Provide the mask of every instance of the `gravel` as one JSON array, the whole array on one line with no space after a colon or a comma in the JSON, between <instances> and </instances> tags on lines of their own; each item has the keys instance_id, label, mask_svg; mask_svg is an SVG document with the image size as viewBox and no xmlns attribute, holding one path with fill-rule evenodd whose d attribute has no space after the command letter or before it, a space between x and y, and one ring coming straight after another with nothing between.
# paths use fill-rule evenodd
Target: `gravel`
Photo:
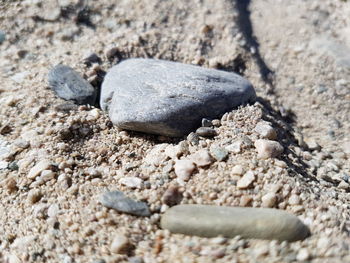
<instances>
[{"instance_id":1,"label":"gravel","mask_svg":"<svg viewBox=\"0 0 350 263\"><path fill-rule=\"evenodd\" d=\"M303 249L307 250L308 262L349 262L349 179L350 171L349 77L348 70L329 49L337 45L349 47L349 5L343 1L247 1L215 1L147 1L118 1L118 7L106 0L84 2L95 29L75 22L81 6L66 0L53 1L6 1L1 6L0 28L7 36L0 46L0 128L0 161L7 162L9 167L0 171L0 212L1 241L0 246L0 262L105 262L294 262ZM186 137L187 149L183 144L185 138L170 138L120 130L114 126L105 112L90 105L79 105L61 99L48 89L47 74L53 66L60 64L69 65L98 90L106 72L114 65L130 58L153 58L238 73L252 83L258 97L258 103L233 109L214 119L206 116L217 135L203 138L194 132ZM236 237L217 242L212 238L175 234L160 227L160 218L172 205L199 204L228 207L262 208L264 196L271 193L277 197L274 208L296 215L311 231L311 237L295 242L282 242ZM132 200L145 202L152 213L149 217L136 216L105 207L98 202L98 195L117 188ZM267 124L277 132L277 139L268 139L279 143L285 150L276 158L260 159L254 146L255 140L266 139L255 129L259 123ZM178 160L185 160L200 150L209 151L214 160L209 166L196 167L187 181L180 184L173 167ZM118 233L124 235L130 244L126 254L111 253L111 244ZM26 178L31 169L44 158L55 164L32 179ZM144 182L142 188L131 188L120 183L123 177L138 177ZM249 170L255 174L255 179L247 189L238 188L237 183ZM38 20L37 15L52 10L61 10L59 18L52 22ZM217 161L211 150L215 147L227 149L230 153L225 161ZM325 35L331 45L312 49L312 41ZM42 196L35 204L28 200L28 192L38 189ZM94 52L102 62L86 64L83 59ZM249 39L249 32L240 25L251 25L257 47ZM171 190L169 197L162 199L169 187L178 187L179 200ZM56 216L48 216L52 205L60 206Z\"/></svg>"}]
</instances>

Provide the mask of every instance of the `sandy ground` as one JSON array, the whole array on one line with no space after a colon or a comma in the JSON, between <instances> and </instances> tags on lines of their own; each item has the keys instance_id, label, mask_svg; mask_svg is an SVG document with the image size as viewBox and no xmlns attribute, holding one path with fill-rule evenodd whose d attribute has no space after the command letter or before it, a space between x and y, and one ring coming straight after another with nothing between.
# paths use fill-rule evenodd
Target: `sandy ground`
<instances>
[{"instance_id":1,"label":"sandy ground","mask_svg":"<svg viewBox=\"0 0 350 263\"><path fill-rule=\"evenodd\" d=\"M0 231L0 262L211 262L349 262L350 226L349 198L350 114L350 2L337 0L282 1L277 0L251 1L206 0L190 1L133 0L107 1L26 0L22 1L0 1L0 28L7 37L0 47ZM47 86L47 74L51 67L59 63L70 65L98 88L104 74L112 65L130 57L148 57L165 59L236 72L250 80L258 93L258 103L226 113L216 129L219 135L211 139L201 138L198 145L191 145L185 155L219 146L224 147L238 141L242 141L242 150L231 153L226 161L214 163L205 169L199 169L181 189L183 195L182 204L189 203L261 207L263 196L271 192L277 198L272 207L286 210L296 215L311 228L312 235L305 240L292 243L271 241L235 239L212 239L172 234L159 228L159 218L168 207L162 203L162 196L169 187L178 184L173 169L175 157L166 155L161 149L170 149L188 139L174 139L116 130L102 111L90 106L75 107L56 97ZM147 201L153 216L144 218L121 214L107 209L98 202L101 192L119 189L132 198ZM286 149L279 159L259 160L253 144L260 137L253 129L261 119L271 122L278 134L278 140ZM237 164L245 171L254 171L258 177L250 189L238 189L236 183L240 176L231 172ZM41 160L49 160L53 165L46 167L45 176L34 179L29 176L33 167ZM126 236L129 244L128 250L118 254L111 244L117 234ZM120 179L126 176L142 178L142 187L134 189L121 184ZM100 65L85 63L84 58L94 52L102 58Z\"/></svg>"}]
</instances>

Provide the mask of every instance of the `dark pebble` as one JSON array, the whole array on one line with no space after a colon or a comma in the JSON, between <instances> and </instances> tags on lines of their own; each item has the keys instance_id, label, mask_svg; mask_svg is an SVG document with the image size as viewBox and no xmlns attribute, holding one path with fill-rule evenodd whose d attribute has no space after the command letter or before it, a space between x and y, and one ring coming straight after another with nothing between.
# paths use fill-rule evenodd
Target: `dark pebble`
<instances>
[{"instance_id":1,"label":"dark pebble","mask_svg":"<svg viewBox=\"0 0 350 263\"><path fill-rule=\"evenodd\" d=\"M207 127L201 127L196 130L196 134L203 137L213 137L217 135L217 133L213 128Z\"/></svg>"},{"instance_id":2,"label":"dark pebble","mask_svg":"<svg viewBox=\"0 0 350 263\"><path fill-rule=\"evenodd\" d=\"M89 82L84 79L75 71L71 68L67 66L61 65L57 65L49 72L48 79L49 84L52 90L61 98L67 100L71 100L79 104L87 104L94 105L97 97L97 92Z\"/></svg>"}]
</instances>

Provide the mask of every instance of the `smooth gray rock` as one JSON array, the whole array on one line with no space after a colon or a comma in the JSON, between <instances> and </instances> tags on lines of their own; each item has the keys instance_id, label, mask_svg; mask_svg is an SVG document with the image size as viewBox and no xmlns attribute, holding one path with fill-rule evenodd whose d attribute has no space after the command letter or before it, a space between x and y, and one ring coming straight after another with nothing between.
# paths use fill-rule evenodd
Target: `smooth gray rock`
<instances>
[{"instance_id":1,"label":"smooth gray rock","mask_svg":"<svg viewBox=\"0 0 350 263\"><path fill-rule=\"evenodd\" d=\"M132 215L141 216L150 216L150 212L148 207L146 203L138 201L136 201L126 196L122 192L118 191L110 191L112 192L107 192L105 193L101 196L100 201L101 202L103 206L117 210L118 212L127 213Z\"/></svg>"},{"instance_id":2,"label":"smooth gray rock","mask_svg":"<svg viewBox=\"0 0 350 263\"><path fill-rule=\"evenodd\" d=\"M295 216L284 211L275 209L263 208L224 207L205 205L178 205L167 210L161 219L161 227L175 233L179 233L189 235L193 235L205 237L214 237L220 235L231 238L239 235L244 238L248 238L287 241L295 241L304 239L310 235L309 229Z\"/></svg>"},{"instance_id":3,"label":"smooth gray rock","mask_svg":"<svg viewBox=\"0 0 350 263\"><path fill-rule=\"evenodd\" d=\"M87 104L94 105L97 97L97 92L91 84L80 76L78 73L71 68L67 66L59 64L50 70L48 77L48 81L50 86L58 96L66 100L72 100L79 104Z\"/></svg>"},{"instance_id":4,"label":"smooth gray rock","mask_svg":"<svg viewBox=\"0 0 350 263\"><path fill-rule=\"evenodd\" d=\"M107 74L102 85L100 104L103 110L108 111L111 120L118 128L174 137L186 135L200 126L202 118L216 118L238 106L255 100L256 94L251 84L245 79L236 74L227 72L174 62L152 59L129 59L114 66Z\"/></svg>"}]
</instances>

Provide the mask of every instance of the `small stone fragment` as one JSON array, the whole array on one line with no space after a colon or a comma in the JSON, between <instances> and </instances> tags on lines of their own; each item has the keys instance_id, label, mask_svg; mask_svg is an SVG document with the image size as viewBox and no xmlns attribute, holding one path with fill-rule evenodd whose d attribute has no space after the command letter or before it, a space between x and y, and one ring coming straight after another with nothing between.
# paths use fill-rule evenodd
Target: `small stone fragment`
<instances>
[{"instance_id":1,"label":"small stone fragment","mask_svg":"<svg viewBox=\"0 0 350 263\"><path fill-rule=\"evenodd\" d=\"M211 151L212 156L218 161L224 161L228 158L228 154L229 154L227 150L223 148L219 147L214 147L216 148L212 148Z\"/></svg>"},{"instance_id":2,"label":"small stone fragment","mask_svg":"<svg viewBox=\"0 0 350 263\"><path fill-rule=\"evenodd\" d=\"M198 134L197 134L193 132L191 132L187 137L187 139L190 143L192 145L198 145L199 143L199 138Z\"/></svg>"},{"instance_id":3,"label":"small stone fragment","mask_svg":"<svg viewBox=\"0 0 350 263\"><path fill-rule=\"evenodd\" d=\"M195 166L193 162L187 159L182 159L184 160L177 160L174 166L175 173L180 180L184 181L188 181L190 178L196 167Z\"/></svg>"},{"instance_id":4,"label":"small stone fragment","mask_svg":"<svg viewBox=\"0 0 350 263\"><path fill-rule=\"evenodd\" d=\"M268 193L262 197L262 206L265 207L271 208L275 206L277 199L276 194L274 193Z\"/></svg>"},{"instance_id":5,"label":"small stone fragment","mask_svg":"<svg viewBox=\"0 0 350 263\"><path fill-rule=\"evenodd\" d=\"M10 193L15 192L18 188L17 189L17 184L16 180L12 177L8 178L1 182L1 185L4 185Z\"/></svg>"},{"instance_id":6,"label":"small stone fragment","mask_svg":"<svg viewBox=\"0 0 350 263\"><path fill-rule=\"evenodd\" d=\"M217 133L213 128L207 127L201 127L196 130L196 134L203 137L213 137L217 135Z\"/></svg>"},{"instance_id":7,"label":"small stone fragment","mask_svg":"<svg viewBox=\"0 0 350 263\"><path fill-rule=\"evenodd\" d=\"M296 257L296 258L299 262L301 261L305 261L309 259L310 257L309 251L305 248L301 248L298 253Z\"/></svg>"},{"instance_id":8,"label":"small stone fragment","mask_svg":"<svg viewBox=\"0 0 350 263\"><path fill-rule=\"evenodd\" d=\"M9 164L9 162L5 161L0 161L0 170L2 170L8 168Z\"/></svg>"},{"instance_id":9,"label":"small stone fragment","mask_svg":"<svg viewBox=\"0 0 350 263\"><path fill-rule=\"evenodd\" d=\"M311 151L319 151L321 150L321 146L317 143L315 139L309 138L305 138L304 140L306 144L308 149Z\"/></svg>"},{"instance_id":10,"label":"small stone fragment","mask_svg":"<svg viewBox=\"0 0 350 263\"><path fill-rule=\"evenodd\" d=\"M146 203L134 200L125 196L123 192L117 191L110 191L112 192L107 192L102 195L100 201L103 206L114 209L119 212L125 213L138 216L150 216L150 212L148 207Z\"/></svg>"},{"instance_id":11,"label":"small stone fragment","mask_svg":"<svg viewBox=\"0 0 350 263\"><path fill-rule=\"evenodd\" d=\"M59 212L59 208L58 204L54 204L50 205L50 206L47 211L48 216L54 218L52 217L56 217L57 216Z\"/></svg>"},{"instance_id":12,"label":"small stone fragment","mask_svg":"<svg viewBox=\"0 0 350 263\"><path fill-rule=\"evenodd\" d=\"M258 153L258 158L263 159L274 158L282 154L283 150L284 150L282 146L279 142L268 140L262 139L258 139L260 140L255 141L255 147Z\"/></svg>"},{"instance_id":13,"label":"small stone fragment","mask_svg":"<svg viewBox=\"0 0 350 263\"><path fill-rule=\"evenodd\" d=\"M277 138L277 134L275 130L266 122L264 121L260 121L256 126L254 130L261 136L261 138L265 139L274 140Z\"/></svg>"},{"instance_id":14,"label":"small stone fragment","mask_svg":"<svg viewBox=\"0 0 350 263\"><path fill-rule=\"evenodd\" d=\"M91 64L96 63L100 64L102 62L100 57L95 53L92 53L90 54L83 59L84 64L88 65L86 66L91 66Z\"/></svg>"},{"instance_id":15,"label":"small stone fragment","mask_svg":"<svg viewBox=\"0 0 350 263\"><path fill-rule=\"evenodd\" d=\"M162 202L170 207L176 205L180 203L183 197L182 192L179 191L179 187L177 186L170 186L165 192L162 197Z\"/></svg>"},{"instance_id":16,"label":"small stone fragment","mask_svg":"<svg viewBox=\"0 0 350 263\"><path fill-rule=\"evenodd\" d=\"M212 126L212 122L208 119L204 118L202 120L202 127L211 127Z\"/></svg>"},{"instance_id":17,"label":"small stone fragment","mask_svg":"<svg viewBox=\"0 0 350 263\"><path fill-rule=\"evenodd\" d=\"M246 207L250 205L253 200L254 199L250 196L245 195L241 196L240 201L240 202L239 206L242 207Z\"/></svg>"},{"instance_id":18,"label":"small stone fragment","mask_svg":"<svg viewBox=\"0 0 350 263\"><path fill-rule=\"evenodd\" d=\"M232 173L233 175L237 175L242 176L244 173L244 169L242 165L235 165L232 169Z\"/></svg>"},{"instance_id":19,"label":"small stone fragment","mask_svg":"<svg viewBox=\"0 0 350 263\"><path fill-rule=\"evenodd\" d=\"M301 202L300 197L297 195L293 194L289 197L288 201L289 205L295 206L293 205L299 205Z\"/></svg>"},{"instance_id":20,"label":"small stone fragment","mask_svg":"<svg viewBox=\"0 0 350 263\"><path fill-rule=\"evenodd\" d=\"M136 188L141 189L142 187L143 182L142 179L141 179L137 177L123 177L125 178L121 178L119 181L121 184L131 188Z\"/></svg>"},{"instance_id":21,"label":"small stone fragment","mask_svg":"<svg viewBox=\"0 0 350 263\"><path fill-rule=\"evenodd\" d=\"M243 143L241 140L239 140L225 147L225 149L229 151L229 152L236 153L236 154L240 153L242 149Z\"/></svg>"},{"instance_id":22,"label":"small stone fragment","mask_svg":"<svg viewBox=\"0 0 350 263\"><path fill-rule=\"evenodd\" d=\"M37 202L41 199L42 195L39 189L33 189L28 192L28 201L32 204L36 203Z\"/></svg>"},{"instance_id":23,"label":"small stone fragment","mask_svg":"<svg viewBox=\"0 0 350 263\"><path fill-rule=\"evenodd\" d=\"M84 79L75 71L71 68L67 66L63 65L58 65L51 69L48 76L48 81L50 86L57 95L62 98L66 100L72 100L79 104L87 104L94 105L97 96L97 92L89 82Z\"/></svg>"},{"instance_id":24,"label":"small stone fragment","mask_svg":"<svg viewBox=\"0 0 350 263\"><path fill-rule=\"evenodd\" d=\"M127 252L127 248L129 247L129 242L128 238L124 235L120 234L117 234L114 238L112 242L111 247L110 249L112 253L119 254L123 254Z\"/></svg>"},{"instance_id":25,"label":"small stone fragment","mask_svg":"<svg viewBox=\"0 0 350 263\"><path fill-rule=\"evenodd\" d=\"M200 150L194 154L189 157L191 161L197 165L197 167L204 167L210 165L213 161L212 157L211 156L208 151L203 149L204 150Z\"/></svg>"},{"instance_id":26,"label":"small stone fragment","mask_svg":"<svg viewBox=\"0 0 350 263\"><path fill-rule=\"evenodd\" d=\"M179 233L187 235L194 235L204 237L215 237L220 235L224 237L232 238L238 235L243 238L266 239L284 241L293 241L302 240L309 236L310 232L308 228L295 216L284 211L275 209L265 208L221 207L223 206L199 205L177 205L167 210L161 217L161 227L175 233Z\"/></svg>"},{"instance_id":27,"label":"small stone fragment","mask_svg":"<svg viewBox=\"0 0 350 263\"><path fill-rule=\"evenodd\" d=\"M52 168L52 163L48 160L41 160L30 170L27 176L27 178L32 180L34 179L41 174L42 171L46 170L50 170L51 166Z\"/></svg>"},{"instance_id":28,"label":"small stone fragment","mask_svg":"<svg viewBox=\"0 0 350 263\"><path fill-rule=\"evenodd\" d=\"M248 172L244 174L244 175L237 183L237 187L240 189L246 189L250 187L254 181L255 181L256 177L254 173L255 172L249 171Z\"/></svg>"}]
</instances>

